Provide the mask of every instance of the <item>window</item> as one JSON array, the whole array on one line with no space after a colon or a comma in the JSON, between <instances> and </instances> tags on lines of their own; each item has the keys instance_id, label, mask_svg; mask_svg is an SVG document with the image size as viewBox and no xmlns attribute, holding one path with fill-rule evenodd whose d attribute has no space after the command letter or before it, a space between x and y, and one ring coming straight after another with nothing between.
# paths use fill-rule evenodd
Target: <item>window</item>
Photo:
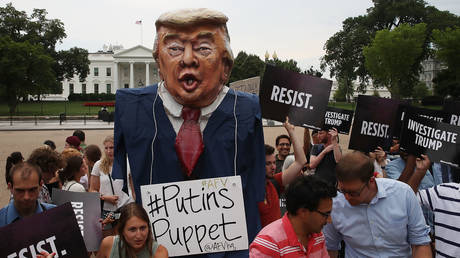
<instances>
[{"instance_id":1,"label":"window","mask_svg":"<svg viewBox=\"0 0 460 258\"><path fill-rule=\"evenodd\" d=\"M94 67L94 76L98 76L99 75L99 71L98 67Z\"/></svg>"},{"instance_id":2,"label":"window","mask_svg":"<svg viewBox=\"0 0 460 258\"><path fill-rule=\"evenodd\" d=\"M72 94L74 93L74 85L75 84L71 83L69 85L69 93Z\"/></svg>"},{"instance_id":3,"label":"window","mask_svg":"<svg viewBox=\"0 0 460 258\"><path fill-rule=\"evenodd\" d=\"M124 84L124 88L129 88L129 84Z\"/></svg>"},{"instance_id":4,"label":"window","mask_svg":"<svg viewBox=\"0 0 460 258\"><path fill-rule=\"evenodd\" d=\"M107 68L106 69L106 76L111 76L111 68L109 67Z\"/></svg>"},{"instance_id":5,"label":"window","mask_svg":"<svg viewBox=\"0 0 460 258\"><path fill-rule=\"evenodd\" d=\"M97 94L99 93L99 85L98 84L94 84L94 93Z\"/></svg>"},{"instance_id":6,"label":"window","mask_svg":"<svg viewBox=\"0 0 460 258\"><path fill-rule=\"evenodd\" d=\"M82 94L86 94L86 84L82 84Z\"/></svg>"},{"instance_id":7,"label":"window","mask_svg":"<svg viewBox=\"0 0 460 258\"><path fill-rule=\"evenodd\" d=\"M106 84L106 91L107 93L111 93L111 84Z\"/></svg>"}]
</instances>

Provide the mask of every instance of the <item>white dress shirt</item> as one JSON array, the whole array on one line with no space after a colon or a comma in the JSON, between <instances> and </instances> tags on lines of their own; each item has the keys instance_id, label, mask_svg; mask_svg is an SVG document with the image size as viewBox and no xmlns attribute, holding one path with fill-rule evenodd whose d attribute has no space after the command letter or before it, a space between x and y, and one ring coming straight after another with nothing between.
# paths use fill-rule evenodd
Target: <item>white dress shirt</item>
<instances>
[{"instance_id":1,"label":"white dress shirt","mask_svg":"<svg viewBox=\"0 0 460 258\"><path fill-rule=\"evenodd\" d=\"M177 103L173 97L168 91L165 86L163 81L158 84L158 90L159 96L163 102L164 107L167 115L177 135L183 122L183 118L181 116L183 105ZM201 114L199 118L199 121L201 133L203 133L207 123L212 114L217 108L220 104L226 95L229 89L227 86L224 86L220 92L215 100L209 105L205 107L201 108Z\"/></svg>"}]
</instances>

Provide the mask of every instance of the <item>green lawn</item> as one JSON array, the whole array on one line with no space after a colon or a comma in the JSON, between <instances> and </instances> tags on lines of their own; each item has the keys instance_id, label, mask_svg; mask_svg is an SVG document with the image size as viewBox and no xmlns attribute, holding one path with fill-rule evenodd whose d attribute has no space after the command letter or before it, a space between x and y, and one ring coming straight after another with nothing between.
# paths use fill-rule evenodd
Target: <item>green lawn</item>
<instances>
[{"instance_id":1,"label":"green lawn","mask_svg":"<svg viewBox=\"0 0 460 258\"><path fill-rule=\"evenodd\" d=\"M83 104L86 102L94 102L92 101L58 101L54 102L48 101L50 102L31 102L21 103L17 106L16 111L13 115L18 116L31 116L36 115L45 116L49 115L56 116L61 113L65 113L70 116L75 115L96 115L101 108L102 107L85 107ZM8 107L6 103L0 103L0 116L9 116L9 111ZM114 111L114 107L108 107L108 112Z\"/></svg>"}]
</instances>

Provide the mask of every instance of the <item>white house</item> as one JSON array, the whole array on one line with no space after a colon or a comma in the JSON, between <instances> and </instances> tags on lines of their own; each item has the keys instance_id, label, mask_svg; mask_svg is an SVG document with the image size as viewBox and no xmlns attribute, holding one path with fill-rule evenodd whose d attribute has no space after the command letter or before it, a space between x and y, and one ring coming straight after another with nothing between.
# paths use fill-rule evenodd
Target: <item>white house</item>
<instances>
[{"instance_id":1,"label":"white house","mask_svg":"<svg viewBox=\"0 0 460 258\"><path fill-rule=\"evenodd\" d=\"M99 51L95 53L89 53L88 58L90 62L89 68L90 70L88 75L84 82L80 82L77 74L71 79L62 81L63 93L59 95L47 95L44 100L61 99L66 99L72 93L115 93L118 88L133 88L142 87L156 83L160 81L158 73L158 67L152 55L152 49L139 45L128 49L124 49L120 46L108 47L104 46L104 50Z\"/></svg>"}]
</instances>

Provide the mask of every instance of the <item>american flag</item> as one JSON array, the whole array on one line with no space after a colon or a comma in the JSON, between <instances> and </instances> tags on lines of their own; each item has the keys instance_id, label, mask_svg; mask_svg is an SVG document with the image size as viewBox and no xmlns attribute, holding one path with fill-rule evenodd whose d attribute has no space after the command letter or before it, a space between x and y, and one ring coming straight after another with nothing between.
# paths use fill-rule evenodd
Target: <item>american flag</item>
<instances>
[{"instance_id":1,"label":"american flag","mask_svg":"<svg viewBox=\"0 0 460 258\"><path fill-rule=\"evenodd\" d=\"M142 24L142 20L139 20L134 23L140 25Z\"/></svg>"}]
</instances>

